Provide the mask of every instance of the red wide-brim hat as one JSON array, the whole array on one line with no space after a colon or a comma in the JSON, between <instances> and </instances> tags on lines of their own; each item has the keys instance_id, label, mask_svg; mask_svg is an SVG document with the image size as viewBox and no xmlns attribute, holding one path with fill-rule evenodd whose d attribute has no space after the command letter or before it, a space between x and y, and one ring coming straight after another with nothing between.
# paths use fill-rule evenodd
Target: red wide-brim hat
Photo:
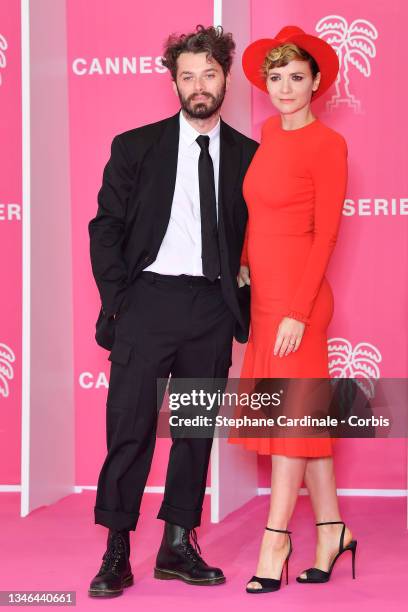
<instances>
[{"instance_id":1,"label":"red wide-brim hat","mask_svg":"<svg viewBox=\"0 0 408 612\"><path fill-rule=\"evenodd\" d=\"M242 62L244 72L249 81L264 92L267 92L266 81L262 73L262 65L268 52L277 47L285 43L293 43L306 51L314 58L318 65L321 74L321 78L318 90L313 94L313 100L325 93L335 80L339 70L339 62L338 57L334 49L325 41L315 36L307 34L300 28L296 26L285 26L273 39L260 39L250 44L243 53Z\"/></svg>"}]
</instances>

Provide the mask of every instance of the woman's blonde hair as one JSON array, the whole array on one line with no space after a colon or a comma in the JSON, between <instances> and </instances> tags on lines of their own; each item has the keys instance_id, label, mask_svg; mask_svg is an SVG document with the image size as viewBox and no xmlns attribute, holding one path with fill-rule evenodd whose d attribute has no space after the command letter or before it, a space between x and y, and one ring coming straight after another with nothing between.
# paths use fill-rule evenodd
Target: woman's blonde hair
<instances>
[{"instance_id":1,"label":"woman's blonde hair","mask_svg":"<svg viewBox=\"0 0 408 612\"><path fill-rule=\"evenodd\" d=\"M293 43L286 43L270 50L265 57L264 61L261 68L262 73L265 79L266 79L271 68L286 66L290 61L295 60L306 61L308 62L314 79L319 71L319 67L315 59L306 51Z\"/></svg>"}]
</instances>

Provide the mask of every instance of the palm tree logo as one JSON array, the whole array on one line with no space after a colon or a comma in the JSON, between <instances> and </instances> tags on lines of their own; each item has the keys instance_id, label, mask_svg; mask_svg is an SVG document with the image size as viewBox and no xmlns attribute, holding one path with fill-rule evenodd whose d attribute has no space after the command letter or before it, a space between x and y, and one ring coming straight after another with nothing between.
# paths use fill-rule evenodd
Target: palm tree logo
<instances>
[{"instance_id":1,"label":"palm tree logo","mask_svg":"<svg viewBox=\"0 0 408 612\"><path fill-rule=\"evenodd\" d=\"M352 345L346 338L336 337L328 340L329 366L329 373L334 378L354 378L356 383L366 395L368 399L372 399L375 394L375 379L380 378L380 370L378 364L383 360L380 351L373 345L367 342L360 342L353 349Z\"/></svg>"},{"instance_id":2,"label":"palm tree logo","mask_svg":"<svg viewBox=\"0 0 408 612\"><path fill-rule=\"evenodd\" d=\"M5 38L1 33L0 35L0 69L2 69L6 67L6 56L4 52L5 51L7 50L8 46L7 40ZM2 75L0 71L0 86L2 83Z\"/></svg>"},{"instance_id":3,"label":"palm tree logo","mask_svg":"<svg viewBox=\"0 0 408 612\"><path fill-rule=\"evenodd\" d=\"M335 84L336 92L327 103L328 110L332 110L342 104L346 104L356 112L360 112L361 103L350 91L349 69L351 65L367 78L371 75L371 69L370 60L376 56L376 49L374 41L378 38L378 31L372 23L364 19L356 19L349 25L344 17L337 15L329 15L319 20L315 28L319 38L323 39L333 47L338 55L340 68Z\"/></svg>"},{"instance_id":4,"label":"palm tree logo","mask_svg":"<svg viewBox=\"0 0 408 612\"><path fill-rule=\"evenodd\" d=\"M8 381L14 379L14 372L12 364L14 363L15 359L15 355L12 349L4 343L0 343L0 396L7 397L9 396L9 385Z\"/></svg>"}]
</instances>

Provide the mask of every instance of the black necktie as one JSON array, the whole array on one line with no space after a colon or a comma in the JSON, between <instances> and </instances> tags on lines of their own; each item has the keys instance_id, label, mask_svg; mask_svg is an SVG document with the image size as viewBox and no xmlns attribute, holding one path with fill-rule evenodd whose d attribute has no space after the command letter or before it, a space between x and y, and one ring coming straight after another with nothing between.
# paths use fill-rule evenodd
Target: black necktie
<instances>
[{"instance_id":1,"label":"black necktie","mask_svg":"<svg viewBox=\"0 0 408 612\"><path fill-rule=\"evenodd\" d=\"M196 140L201 149L198 163L199 181L201 224L202 250L202 259L203 275L212 281L216 280L220 274L220 264L218 240L216 200L213 163L209 151L209 136L201 135Z\"/></svg>"}]
</instances>

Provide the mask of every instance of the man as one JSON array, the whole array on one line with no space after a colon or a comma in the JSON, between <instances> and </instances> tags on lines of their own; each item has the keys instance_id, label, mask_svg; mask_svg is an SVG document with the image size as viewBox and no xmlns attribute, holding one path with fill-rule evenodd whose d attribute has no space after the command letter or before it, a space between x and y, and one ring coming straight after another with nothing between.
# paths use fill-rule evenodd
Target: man
<instances>
[{"instance_id":1,"label":"man","mask_svg":"<svg viewBox=\"0 0 408 612\"><path fill-rule=\"evenodd\" d=\"M89 595L102 597L119 595L133 580L129 559L129 531L136 528L142 496L150 468L155 443L157 420L157 379L180 378L226 378L230 367L233 336L245 342L248 331L248 314L241 308L237 278L247 218L246 206L242 196L242 180L258 145L220 120L220 109L230 81L230 69L235 45L231 36L218 28L198 26L194 33L168 39L163 62L171 72L174 90L180 99L181 111L168 119L123 133L113 139L111 157L104 171L103 184L98 196L98 213L89 225L93 271L103 305L97 324L97 342L110 349L111 372L107 404L107 455L99 477L95 509L95 522L109 528L108 542L101 569L90 584ZM173 438L170 454L163 502L157 517L165 521L163 539L156 559L155 578L178 578L190 584L211 585L226 581L222 570L207 565L200 555L194 528L200 524L212 439Z\"/></svg>"}]
</instances>

